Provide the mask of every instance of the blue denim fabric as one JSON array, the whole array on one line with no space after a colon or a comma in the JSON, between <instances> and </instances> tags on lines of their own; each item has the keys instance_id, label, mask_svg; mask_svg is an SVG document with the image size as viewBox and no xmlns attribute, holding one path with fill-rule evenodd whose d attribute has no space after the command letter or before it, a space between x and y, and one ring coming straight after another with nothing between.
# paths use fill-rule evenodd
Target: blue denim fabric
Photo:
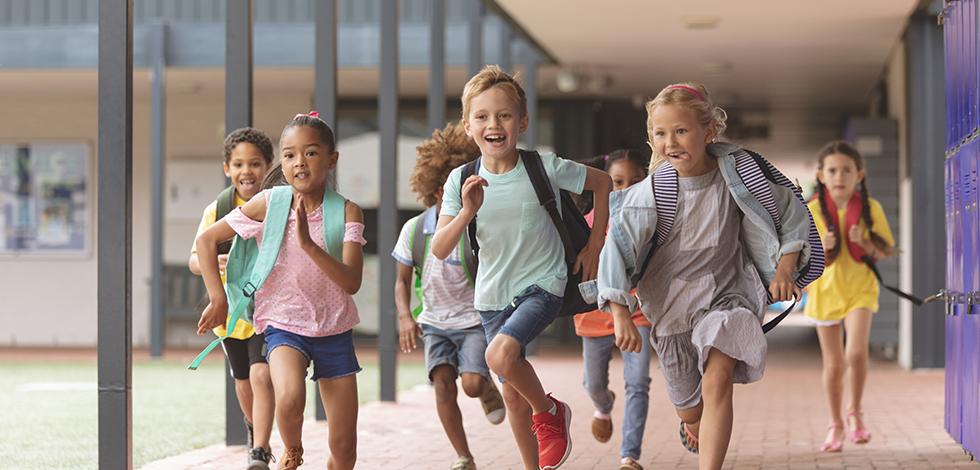
<instances>
[{"instance_id":1,"label":"blue denim fabric","mask_svg":"<svg viewBox=\"0 0 980 470\"><path fill-rule=\"evenodd\" d=\"M621 446L621 457L629 457L639 460L648 410L649 401L651 348L649 341L651 327L637 327L643 339L641 353L621 352L624 363L624 377L626 389L626 400L622 425L623 440ZM582 337L583 347L584 371L583 386L592 400L597 411L607 414L613 410L613 396L609 388L608 367L615 345L615 337L611 335L600 337Z\"/></svg>"},{"instance_id":2,"label":"blue denim fabric","mask_svg":"<svg viewBox=\"0 0 980 470\"><path fill-rule=\"evenodd\" d=\"M563 301L562 297L556 296L536 285L532 285L526 289L512 301L511 305L502 310L490 311L480 311L488 345L498 333L512 337L522 345L522 357L526 352L526 346L542 332L555 319Z\"/></svg>"},{"instance_id":3,"label":"blue denim fabric","mask_svg":"<svg viewBox=\"0 0 980 470\"><path fill-rule=\"evenodd\" d=\"M282 346L291 347L304 355L307 360L313 363L313 373L310 380L329 379L338 378L355 374L361 371L354 349L352 329L340 334L323 337L307 337L272 327L268 327L264 332L269 356L275 348Z\"/></svg>"}]
</instances>

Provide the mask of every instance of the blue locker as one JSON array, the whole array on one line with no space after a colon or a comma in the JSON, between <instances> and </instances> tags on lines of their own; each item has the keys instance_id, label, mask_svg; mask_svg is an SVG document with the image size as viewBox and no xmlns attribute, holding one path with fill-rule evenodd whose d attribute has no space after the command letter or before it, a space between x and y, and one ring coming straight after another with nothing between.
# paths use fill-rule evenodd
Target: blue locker
<instances>
[{"instance_id":1,"label":"blue locker","mask_svg":"<svg viewBox=\"0 0 980 470\"><path fill-rule=\"evenodd\" d=\"M963 379L964 401L963 405L964 427L963 446L974 455L980 455L980 391L980 306L974 305L978 299L974 295L980 291L980 238L980 178L980 144L974 141L969 146L969 152L966 156L970 167L969 177L972 190L970 200L970 217L972 221L971 231L967 232L967 237L972 245L972 250L966 260L966 271L970 280L966 290L974 297L964 319L962 332L964 347ZM975 9L977 4L976 0L971 1Z\"/></svg>"},{"instance_id":2,"label":"blue locker","mask_svg":"<svg viewBox=\"0 0 980 470\"><path fill-rule=\"evenodd\" d=\"M954 253L953 248L955 217L954 177L954 158L948 158L945 162L945 189L946 227L946 264L947 268L945 285L947 290L952 290L954 281L953 277ZM947 372L944 376L944 427L949 434L953 436L953 407L954 403L951 383L953 375ZM947 371L953 370L953 365L955 358L952 353L952 322L948 314L945 318L945 334L946 340L944 344ZM946 53L948 63L951 54ZM950 89L947 85L947 98ZM947 115L951 108L947 107ZM949 29L945 30L948 36ZM949 74L947 74L947 82L949 79ZM945 310L948 312L948 305ZM947 42L947 47L951 43Z\"/></svg>"},{"instance_id":3,"label":"blue locker","mask_svg":"<svg viewBox=\"0 0 980 470\"><path fill-rule=\"evenodd\" d=\"M973 364L972 349L972 335L968 328L971 300L965 296L972 295L974 282L974 268L976 256L976 233L974 203L976 199L976 188L975 143L969 143L960 150L960 170L962 185L961 215L962 225L960 232L962 241L962 264L961 268L963 300L959 322L959 345L960 349L959 364L956 374L961 400L961 442L965 445L973 443L975 424L969 417L974 416L974 404L970 369Z\"/></svg>"},{"instance_id":4,"label":"blue locker","mask_svg":"<svg viewBox=\"0 0 980 470\"><path fill-rule=\"evenodd\" d=\"M946 383L950 390L949 396L951 403L949 411L949 433L958 442L962 442L962 413L961 386L959 378L962 344L960 332L962 315L961 311L960 295L963 291L962 286L963 237L961 237L963 225L962 220L963 182L961 170L962 153L956 152L952 157L953 205L953 219L952 230L954 234L952 246L953 253L951 269L952 282L950 287L954 294L951 307L951 315L948 319L947 342L949 344L951 363L947 363Z\"/></svg>"}]
</instances>

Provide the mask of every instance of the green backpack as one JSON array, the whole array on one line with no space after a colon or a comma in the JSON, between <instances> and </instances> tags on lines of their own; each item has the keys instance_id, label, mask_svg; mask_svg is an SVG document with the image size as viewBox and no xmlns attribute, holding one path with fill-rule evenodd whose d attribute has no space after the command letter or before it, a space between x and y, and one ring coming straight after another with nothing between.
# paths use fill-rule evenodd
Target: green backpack
<instances>
[{"instance_id":1,"label":"green backpack","mask_svg":"<svg viewBox=\"0 0 980 470\"><path fill-rule=\"evenodd\" d=\"M436 206L431 206L421 214L411 219L408 223L413 225L410 233L409 242L412 252L412 260L415 277L414 289L418 302L418 306L410 312L416 320L423 310L422 281L421 281L424 265L430 251L431 240L435 231L436 223ZM462 266L470 287L474 287L478 264L474 251L470 247L470 241L465 232L461 237L458 247L459 253L459 258L462 262Z\"/></svg>"},{"instance_id":2,"label":"green backpack","mask_svg":"<svg viewBox=\"0 0 980 470\"><path fill-rule=\"evenodd\" d=\"M224 340L237 322L244 315L250 322L254 305L254 293L261 288L277 261L291 207L293 194L291 186L276 186L271 189L269 194L261 247L252 239L246 240L236 235L232 244L226 267L226 283L225 287L230 314L227 319L225 336L218 337L201 352L187 368L195 371L208 353ZM339 260L342 259L343 239L345 228L345 199L337 193L328 189L324 193L322 206L323 234L327 253Z\"/></svg>"}]
</instances>

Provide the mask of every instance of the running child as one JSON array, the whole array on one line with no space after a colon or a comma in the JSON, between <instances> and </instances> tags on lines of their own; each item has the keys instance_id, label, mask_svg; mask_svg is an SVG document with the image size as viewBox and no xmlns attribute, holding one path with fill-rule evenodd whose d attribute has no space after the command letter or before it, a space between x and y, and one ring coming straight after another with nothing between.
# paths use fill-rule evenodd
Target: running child
<instances>
[{"instance_id":1,"label":"running child","mask_svg":"<svg viewBox=\"0 0 980 470\"><path fill-rule=\"evenodd\" d=\"M574 315L575 332L582 338L584 369L583 386L591 399L595 409L591 425L592 436L599 442L609 442L613 432L612 410L616 395L609 387L609 365L615 345L614 326L612 315L597 309L596 311ZM622 441L620 449L620 470L643 470L639 461L648 410L650 378L650 345L644 341L639 352L622 352L626 393L626 402L622 424ZM592 164L608 172L612 179L614 191L623 190L643 180L646 176L649 159L638 150L622 149L598 157ZM643 337L649 337L651 325L639 309L632 314L632 321ZM590 210L585 219L591 224L595 213Z\"/></svg>"},{"instance_id":2,"label":"running child","mask_svg":"<svg viewBox=\"0 0 980 470\"><path fill-rule=\"evenodd\" d=\"M845 434L845 422L842 410L845 376L850 385L846 435L853 444L865 444L872 438L863 421L862 401L868 366L868 343L873 314L878 311L879 283L865 259L875 260L893 255L894 240L880 202L869 197L861 155L854 147L843 141L833 141L818 152L817 190L812 201L808 204L822 238L828 266L823 276L810 287L805 313L816 326L822 354L823 366L822 376L831 416L827 437L820 450L826 452L842 451Z\"/></svg>"},{"instance_id":3,"label":"running child","mask_svg":"<svg viewBox=\"0 0 980 470\"><path fill-rule=\"evenodd\" d=\"M275 404L268 364L265 358L265 339L263 334L256 333L252 325L244 319L239 319L232 331L221 343L229 364L235 385L235 392L244 415L247 432L248 470L267 470L272 455L269 441L272 429ZM258 129L246 127L231 132L225 139L223 168L225 176L231 180L232 185L224 190L217 199L205 208L197 232L198 236L235 208L243 205L259 192L261 182L273 161L273 147L268 137ZM222 284L225 280L224 271L231 243L222 243L218 248L218 262ZM194 274L201 275L196 247L192 246L188 266ZM213 330L218 337L225 336L226 331L224 322Z\"/></svg>"},{"instance_id":4,"label":"running child","mask_svg":"<svg viewBox=\"0 0 980 470\"><path fill-rule=\"evenodd\" d=\"M477 468L468 444L457 399L456 378L460 378L462 389L467 396L479 399L489 422L500 424L506 418L503 400L491 377L485 358L487 342L478 312L473 305L473 280L476 272L465 234L461 238L457 248L443 261L434 258L428 249L430 239L435 230L442 199L443 186L451 170L476 158L481 151L460 125L449 124L445 129L438 129L417 147L417 160L410 184L427 210L407 222L403 227L392 255L398 263L395 297L400 327L399 346L406 354L416 348L416 338L420 336L424 345L426 366L429 380L434 386L438 416L457 457L450 470L473 470ZM411 294L414 289L421 303L415 312L411 310ZM418 278L413 289L413 277Z\"/></svg>"},{"instance_id":5,"label":"running child","mask_svg":"<svg viewBox=\"0 0 980 470\"><path fill-rule=\"evenodd\" d=\"M327 189L328 174L336 165L338 158L333 132L315 113L297 115L285 128L280 139L280 162L283 175L290 186L265 190L207 230L198 238L197 247L210 301L199 322L199 334L221 323L227 314L228 300L220 282L216 251L217 243L237 235L245 239L256 238L261 249L263 241L278 242L277 235L264 221L280 220L272 209L284 200L283 212L288 211L283 234L275 263L265 281L254 293L255 306L254 323L256 330L265 334L275 398L278 429L286 449L278 468L293 470L303 463L302 424L306 397L304 379L312 362L312 380L318 384L328 420L330 457L327 463L328 469L352 469L356 460L356 427L358 407L356 373L361 370L354 351L352 328L360 321L352 296L361 286L363 260L363 218L360 207ZM343 242L336 252L324 238ZM335 234L324 227L338 227Z\"/></svg>"},{"instance_id":6,"label":"running child","mask_svg":"<svg viewBox=\"0 0 980 470\"><path fill-rule=\"evenodd\" d=\"M462 100L464 129L481 149L479 172L460 182L463 167L453 170L446 181L438 225L430 250L439 259L445 259L457 248L460 238L467 235L467 226L476 219L476 240L479 246L479 269L475 285L474 304L480 315L488 342L486 357L490 369L503 379L503 395L511 427L526 469L556 469L564 463L571 449L569 434L571 415L568 405L546 393L532 365L525 358L525 347L554 320L561 307L568 273L565 262L564 246L545 208L540 205L516 143L529 126L525 92L515 79L494 65L488 65L464 86ZM574 271L581 272L583 281L594 278L608 220L608 197L611 187L610 177L602 171L548 154L538 156L556 195L560 189L578 193L588 189L594 192L595 224L587 245L577 256Z\"/></svg>"},{"instance_id":7,"label":"running child","mask_svg":"<svg viewBox=\"0 0 980 470\"><path fill-rule=\"evenodd\" d=\"M813 255L820 250L818 238L810 236L812 221L802 200L789 182L762 158L735 145L715 142L725 128L726 113L714 104L704 86L690 83L667 86L647 106L647 128L653 155L650 178L610 197L611 229L600 262L598 301L601 309L613 313L616 344L623 351L640 352L642 339L631 318L638 301L630 292L632 281L636 282L640 308L654 327L649 339L658 355L670 398L680 419L680 442L690 451L699 454L699 469L721 469L730 439L733 419L733 383L752 383L762 378L767 347L761 323L768 302L791 299L807 281L818 275L823 260ZM655 247L649 260L645 257L651 241Z\"/></svg>"}]
</instances>

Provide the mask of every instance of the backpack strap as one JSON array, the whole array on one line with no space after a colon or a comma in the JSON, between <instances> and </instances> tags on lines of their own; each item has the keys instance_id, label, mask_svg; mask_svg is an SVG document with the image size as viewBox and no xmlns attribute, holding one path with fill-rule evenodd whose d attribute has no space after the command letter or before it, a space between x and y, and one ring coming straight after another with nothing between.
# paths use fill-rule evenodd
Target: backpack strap
<instances>
[{"instance_id":1,"label":"backpack strap","mask_svg":"<svg viewBox=\"0 0 980 470\"><path fill-rule=\"evenodd\" d=\"M230 212L235 209L235 190L234 186L230 186L223 189L216 199L216 207L215 222L220 220ZM219 243L218 248L218 254L227 254L230 252L233 241L230 240Z\"/></svg>"},{"instance_id":2,"label":"backpack strap","mask_svg":"<svg viewBox=\"0 0 980 470\"><path fill-rule=\"evenodd\" d=\"M337 260L342 262L343 256L343 241L346 230L346 199L336 192L327 188L325 191L321 209L323 226L324 244L327 253ZM285 189L288 189L291 197L291 187L287 186L281 186Z\"/></svg>"},{"instance_id":3,"label":"backpack strap","mask_svg":"<svg viewBox=\"0 0 980 470\"><path fill-rule=\"evenodd\" d=\"M235 190L234 186L229 186L222 190L216 198L216 221L221 219L230 212L235 209Z\"/></svg>"},{"instance_id":4,"label":"backpack strap","mask_svg":"<svg viewBox=\"0 0 980 470\"><path fill-rule=\"evenodd\" d=\"M631 279L632 287L636 287L644 274L647 270L657 247L665 243L672 229L676 216L679 191L678 174L669 164L661 164L651 178L657 215L657 225L655 233L647 243L641 248L637 258L643 260L639 270L635 271Z\"/></svg>"},{"instance_id":5,"label":"backpack strap","mask_svg":"<svg viewBox=\"0 0 980 470\"><path fill-rule=\"evenodd\" d=\"M292 188L288 186L278 186L271 189L268 194L266 215L263 225L263 242L254 257L234 246L245 246L236 239L229 260L234 256L235 262L246 266L225 271L232 276L227 277L225 289L228 294L230 313L227 318L225 334L212 341L192 362L187 368L196 370L205 357L230 334L234 326L251 305L255 293L262 285L275 265L281 245L292 202ZM244 279L244 273L250 271L248 279ZM241 293L236 292L240 289Z\"/></svg>"},{"instance_id":6,"label":"backpack strap","mask_svg":"<svg viewBox=\"0 0 980 470\"><path fill-rule=\"evenodd\" d=\"M424 266L427 256L428 237L425 233L425 223L428 218L433 216L437 209L435 206L431 206L418 216L413 219L413 227L409 242L411 247L413 267L420 273Z\"/></svg>"},{"instance_id":7,"label":"backpack strap","mask_svg":"<svg viewBox=\"0 0 980 470\"><path fill-rule=\"evenodd\" d=\"M478 175L480 167L481 157L479 157L464 165L460 174L460 197L462 201L462 189L463 185L468 178L473 175ZM477 231L477 216L474 216L467 228L467 231L473 257L478 258L480 248L476 237Z\"/></svg>"},{"instance_id":8,"label":"backpack strap","mask_svg":"<svg viewBox=\"0 0 980 470\"><path fill-rule=\"evenodd\" d=\"M544 207L560 237L564 250L566 264L570 266L574 264L577 254L572 245L570 237L559 212L555 193L538 152L532 151L520 150L520 155L527 173L530 179L540 205Z\"/></svg>"},{"instance_id":9,"label":"backpack strap","mask_svg":"<svg viewBox=\"0 0 980 470\"><path fill-rule=\"evenodd\" d=\"M746 186L757 200L761 203L770 215L777 230L781 230L781 220L772 190L764 183L766 179L774 184L788 188L794 193L801 204L806 205L801 188L793 183L769 162L757 153L744 149L740 149L732 153L736 160L736 169ZM807 264L800 270L800 274L794 283L801 289L813 282L822 274L825 261L821 238L811 215L808 212L809 228L806 240L811 248ZM760 173L765 179L758 178Z\"/></svg>"},{"instance_id":10,"label":"backpack strap","mask_svg":"<svg viewBox=\"0 0 980 470\"><path fill-rule=\"evenodd\" d=\"M470 238L464 235L461 239L459 246L461 252L459 257L462 262L463 269L469 283L470 287L475 287L475 281L478 268L478 260L476 255L471 246Z\"/></svg>"}]
</instances>

